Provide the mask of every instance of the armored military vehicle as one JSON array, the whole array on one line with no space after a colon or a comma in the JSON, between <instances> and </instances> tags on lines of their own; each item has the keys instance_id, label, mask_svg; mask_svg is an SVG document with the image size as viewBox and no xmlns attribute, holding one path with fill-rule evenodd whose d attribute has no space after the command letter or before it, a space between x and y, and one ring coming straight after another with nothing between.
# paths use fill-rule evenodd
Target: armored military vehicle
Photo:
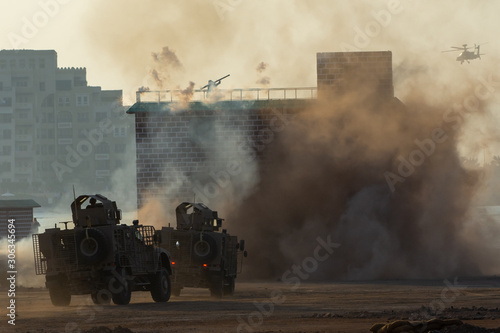
<instances>
[{"instance_id":1,"label":"armored military vehicle","mask_svg":"<svg viewBox=\"0 0 500 333\"><path fill-rule=\"evenodd\" d=\"M40 275L44 274L52 303L56 306L66 306L70 304L71 295L90 294L94 304L108 304L112 299L115 304L125 305L130 302L132 291L150 291L154 302L165 302L169 300L171 292L170 275L172 273L168 251L159 247L155 237L155 230L153 226L143 226L136 220L132 225L120 224L121 212L117 207L116 203L97 193L96 195L81 195L71 204L72 220L64 223L64 229L56 226L40 234L33 234L33 239L36 274ZM72 222L74 227L67 227Z\"/></svg>"},{"instance_id":2,"label":"armored military vehicle","mask_svg":"<svg viewBox=\"0 0 500 333\"><path fill-rule=\"evenodd\" d=\"M183 287L209 288L212 296L218 297L234 294L235 279L241 267L241 256L247 255L244 249L244 240L238 241L236 236L229 235L226 230L218 231L222 226L222 219L218 217L218 213L210 209L202 203L196 203L184 202L176 208L177 227L164 227L157 232L161 247L167 250L171 254L172 266L172 292L175 296L179 296Z\"/></svg>"}]
</instances>

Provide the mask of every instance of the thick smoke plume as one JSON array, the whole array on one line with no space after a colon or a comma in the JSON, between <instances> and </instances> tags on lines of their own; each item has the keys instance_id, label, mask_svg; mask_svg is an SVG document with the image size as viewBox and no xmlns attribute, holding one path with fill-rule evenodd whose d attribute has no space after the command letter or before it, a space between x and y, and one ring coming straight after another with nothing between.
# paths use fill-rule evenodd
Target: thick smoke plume
<instances>
[{"instance_id":1,"label":"thick smoke plume","mask_svg":"<svg viewBox=\"0 0 500 333\"><path fill-rule=\"evenodd\" d=\"M478 171L466 170L461 164L457 149L458 140L467 121L457 111L449 111L453 100L463 100L468 92L441 103L425 103L422 95L416 90L408 96L405 107L397 100L383 101L372 94L370 87L363 88L361 80L353 83L353 93L341 96L326 96L326 92L313 108L305 111L289 122L286 128L269 148L265 163L257 189L229 219L239 224L240 236L246 237L249 256L246 272L249 276L261 278L281 278L294 264L300 266L312 257L319 238L340 244L325 262L319 262L313 276L318 279L432 278L456 275L470 275L498 273L499 264L498 257L482 234L481 225L489 227L488 234L500 235L498 225L484 217L482 221L473 215L472 207L475 194L481 186L482 174ZM399 181L385 177L390 173ZM482 103L480 112L487 107Z\"/></svg>"}]
</instances>

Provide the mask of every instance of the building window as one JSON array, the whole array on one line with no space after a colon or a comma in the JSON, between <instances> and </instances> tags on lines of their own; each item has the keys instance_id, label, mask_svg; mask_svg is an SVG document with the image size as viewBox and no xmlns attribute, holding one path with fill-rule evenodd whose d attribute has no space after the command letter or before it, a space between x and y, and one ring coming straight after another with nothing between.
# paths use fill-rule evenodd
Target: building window
<instances>
[{"instance_id":1,"label":"building window","mask_svg":"<svg viewBox=\"0 0 500 333\"><path fill-rule=\"evenodd\" d=\"M1 59L0 62L0 69L5 69L7 68L6 61L5 59Z\"/></svg>"},{"instance_id":2,"label":"building window","mask_svg":"<svg viewBox=\"0 0 500 333\"><path fill-rule=\"evenodd\" d=\"M63 106L71 106L70 102L70 98L68 97L58 97L58 106L62 107Z\"/></svg>"},{"instance_id":3,"label":"building window","mask_svg":"<svg viewBox=\"0 0 500 333\"><path fill-rule=\"evenodd\" d=\"M45 82L40 82L39 84L39 88L41 92L45 91Z\"/></svg>"},{"instance_id":4,"label":"building window","mask_svg":"<svg viewBox=\"0 0 500 333\"><path fill-rule=\"evenodd\" d=\"M15 59L10 59L9 62L9 67L12 69L16 68L16 63Z\"/></svg>"},{"instance_id":5,"label":"building window","mask_svg":"<svg viewBox=\"0 0 500 333\"><path fill-rule=\"evenodd\" d=\"M98 154L108 154L109 152L109 147L107 143L105 142L103 142L97 146L95 151L97 155Z\"/></svg>"},{"instance_id":6,"label":"building window","mask_svg":"<svg viewBox=\"0 0 500 333\"><path fill-rule=\"evenodd\" d=\"M89 104L89 96L87 95L77 95L76 98L76 106L88 106Z\"/></svg>"},{"instance_id":7,"label":"building window","mask_svg":"<svg viewBox=\"0 0 500 333\"><path fill-rule=\"evenodd\" d=\"M86 112L78 112L77 115L77 121L80 122L88 122L89 120L89 114Z\"/></svg>"},{"instance_id":8,"label":"building window","mask_svg":"<svg viewBox=\"0 0 500 333\"><path fill-rule=\"evenodd\" d=\"M15 148L16 152L27 152L28 150L28 146L27 144L23 144L19 143L20 144L16 144Z\"/></svg>"},{"instance_id":9,"label":"building window","mask_svg":"<svg viewBox=\"0 0 500 333\"><path fill-rule=\"evenodd\" d=\"M126 137L127 135L127 128L125 127L116 127L115 125L113 135L115 137Z\"/></svg>"},{"instance_id":10,"label":"building window","mask_svg":"<svg viewBox=\"0 0 500 333\"><path fill-rule=\"evenodd\" d=\"M19 67L21 68L25 68L26 66L26 60L24 59L19 59Z\"/></svg>"},{"instance_id":11,"label":"building window","mask_svg":"<svg viewBox=\"0 0 500 333\"><path fill-rule=\"evenodd\" d=\"M29 68L31 69L35 69L35 59L31 58L30 60L29 58Z\"/></svg>"},{"instance_id":12,"label":"building window","mask_svg":"<svg viewBox=\"0 0 500 333\"><path fill-rule=\"evenodd\" d=\"M28 77L12 77L12 85L16 87L28 87Z\"/></svg>"},{"instance_id":13,"label":"building window","mask_svg":"<svg viewBox=\"0 0 500 333\"><path fill-rule=\"evenodd\" d=\"M44 69L45 67L45 59L41 58L38 59L39 67L40 69Z\"/></svg>"},{"instance_id":14,"label":"building window","mask_svg":"<svg viewBox=\"0 0 500 333\"><path fill-rule=\"evenodd\" d=\"M72 115L69 111L62 111L58 113L58 122L66 123L68 122L73 122Z\"/></svg>"}]
</instances>

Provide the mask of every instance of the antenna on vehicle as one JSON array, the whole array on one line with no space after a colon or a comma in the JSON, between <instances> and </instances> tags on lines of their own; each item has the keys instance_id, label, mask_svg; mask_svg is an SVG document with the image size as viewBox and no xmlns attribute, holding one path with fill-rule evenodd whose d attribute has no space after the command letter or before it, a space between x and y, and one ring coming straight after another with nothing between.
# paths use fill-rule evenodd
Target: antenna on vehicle
<instances>
[{"instance_id":1,"label":"antenna on vehicle","mask_svg":"<svg viewBox=\"0 0 500 333\"><path fill-rule=\"evenodd\" d=\"M73 188L74 202L74 206L76 219L77 221L79 220L78 217L78 212L76 204L76 197L75 186L73 183Z\"/></svg>"}]
</instances>

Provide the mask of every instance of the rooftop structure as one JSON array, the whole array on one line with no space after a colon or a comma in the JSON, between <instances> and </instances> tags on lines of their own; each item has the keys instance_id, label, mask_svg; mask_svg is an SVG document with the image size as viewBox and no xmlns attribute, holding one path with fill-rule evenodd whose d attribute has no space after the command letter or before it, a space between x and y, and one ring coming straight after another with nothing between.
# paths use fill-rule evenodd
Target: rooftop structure
<instances>
[{"instance_id":1,"label":"rooftop structure","mask_svg":"<svg viewBox=\"0 0 500 333\"><path fill-rule=\"evenodd\" d=\"M195 197L197 201L208 205L232 184L240 182L243 175L242 169L255 162L264 169L266 148L272 143L273 138L283 130L286 123L297 113L304 112L323 94L342 94L355 88L356 82L368 83L376 94L384 98L393 99L392 72L392 55L390 51L378 52L337 52L317 54L317 69L318 87L215 90L208 95L208 90L138 91L136 103L126 112L135 115L136 139L138 207L142 206L151 197L162 200L190 201Z\"/></svg>"}]
</instances>

